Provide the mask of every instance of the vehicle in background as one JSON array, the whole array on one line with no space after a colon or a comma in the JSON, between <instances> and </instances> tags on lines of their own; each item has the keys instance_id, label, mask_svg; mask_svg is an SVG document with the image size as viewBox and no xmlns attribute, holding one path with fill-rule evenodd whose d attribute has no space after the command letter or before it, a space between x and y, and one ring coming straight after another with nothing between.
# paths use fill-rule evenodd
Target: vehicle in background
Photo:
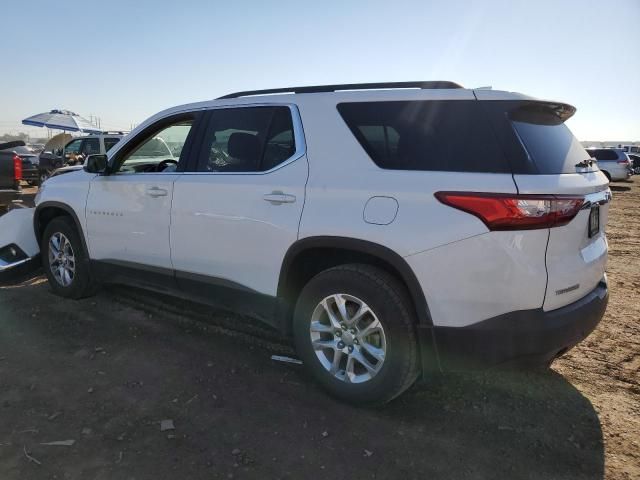
<instances>
[{"instance_id":1,"label":"vehicle in background","mask_svg":"<svg viewBox=\"0 0 640 480\"><path fill-rule=\"evenodd\" d=\"M601 171L605 174L609 181L615 181L626 180L631 174L630 161L623 149L615 148L587 148L586 150L592 158L595 158Z\"/></svg>"},{"instance_id":2,"label":"vehicle in background","mask_svg":"<svg viewBox=\"0 0 640 480\"><path fill-rule=\"evenodd\" d=\"M626 153L640 154L640 146L636 145L622 145L618 147L620 148Z\"/></svg>"},{"instance_id":3,"label":"vehicle in background","mask_svg":"<svg viewBox=\"0 0 640 480\"><path fill-rule=\"evenodd\" d=\"M11 149L16 154L22 159L22 180L26 182L29 186L34 186L38 184L38 173L39 157L38 153L29 146L25 145L18 145Z\"/></svg>"},{"instance_id":4,"label":"vehicle in background","mask_svg":"<svg viewBox=\"0 0 640 480\"><path fill-rule=\"evenodd\" d=\"M21 202L22 190L20 183L23 178L23 165L27 165L29 169L31 164L28 159L23 159L18 150L26 144L22 141L17 141L0 144L0 213L4 213L15 202Z\"/></svg>"},{"instance_id":5,"label":"vehicle in background","mask_svg":"<svg viewBox=\"0 0 640 480\"><path fill-rule=\"evenodd\" d=\"M631 166L635 175L640 175L640 154L636 154L630 153L632 154L627 154L631 162Z\"/></svg>"},{"instance_id":6,"label":"vehicle in background","mask_svg":"<svg viewBox=\"0 0 640 480\"><path fill-rule=\"evenodd\" d=\"M45 151L40 154L39 161L39 174L38 176L40 184L50 177L54 170L67 166L82 165L88 155L99 154L105 154L124 137L124 132L104 132L101 134L90 135L73 139L66 144L64 148L53 151Z\"/></svg>"}]
</instances>

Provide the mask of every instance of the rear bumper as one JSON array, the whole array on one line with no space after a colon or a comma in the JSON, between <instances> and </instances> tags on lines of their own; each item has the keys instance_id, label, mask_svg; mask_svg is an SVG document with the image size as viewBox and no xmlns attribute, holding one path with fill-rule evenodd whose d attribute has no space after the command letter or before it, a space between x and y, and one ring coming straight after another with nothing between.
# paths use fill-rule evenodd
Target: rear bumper
<instances>
[{"instance_id":1,"label":"rear bumper","mask_svg":"<svg viewBox=\"0 0 640 480\"><path fill-rule=\"evenodd\" d=\"M605 277L596 288L580 300L561 308L546 312L541 309L518 311L505 314L465 327L433 327L425 328L421 335L423 357L423 367L429 367L424 363L429 362L433 370L433 356L428 353L435 351L442 370L463 370L485 368L501 365L532 367L546 365L587 337L595 328L603 317L608 301L608 289Z\"/></svg>"}]
</instances>

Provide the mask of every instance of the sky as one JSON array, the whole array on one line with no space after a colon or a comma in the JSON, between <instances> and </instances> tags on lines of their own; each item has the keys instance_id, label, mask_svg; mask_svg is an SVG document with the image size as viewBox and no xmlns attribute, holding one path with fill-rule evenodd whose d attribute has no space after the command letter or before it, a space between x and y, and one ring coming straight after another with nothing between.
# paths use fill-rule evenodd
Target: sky
<instances>
[{"instance_id":1,"label":"sky","mask_svg":"<svg viewBox=\"0 0 640 480\"><path fill-rule=\"evenodd\" d=\"M159 111L175 105L214 98L233 91L319 84L424 80L453 80L469 88L486 86L569 103L577 107L577 114L567 123L580 140L640 140L640 0L430 0L255 1L249 0L217 1L213 0L149 1L1 0L2 32L0 42L0 133L25 131L35 136L44 136L45 130L20 126L22 118L55 108L69 109L86 117L99 115L103 129L127 129Z\"/></svg>"}]
</instances>

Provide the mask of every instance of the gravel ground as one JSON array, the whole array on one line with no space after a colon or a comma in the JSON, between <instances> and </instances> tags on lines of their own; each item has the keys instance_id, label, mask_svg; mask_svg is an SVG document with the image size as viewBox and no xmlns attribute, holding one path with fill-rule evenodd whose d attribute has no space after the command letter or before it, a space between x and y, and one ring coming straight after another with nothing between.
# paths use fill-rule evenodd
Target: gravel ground
<instances>
[{"instance_id":1,"label":"gravel ground","mask_svg":"<svg viewBox=\"0 0 640 480\"><path fill-rule=\"evenodd\" d=\"M415 387L393 403L381 409L358 409L338 403L325 395L300 367L271 361L271 354L291 354L288 343L273 333L240 317L122 287L109 287L94 298L73 302L53 296L41 276L0 291L0 479L156 479L387 478L640 479L640 343L639 334L640 240L640 187L631 183L617 183L609 224L611 302L603 322L585 342L556 362L550 371L525 373L496 372L435 378ZM63 446L45 443L67 441Z\"/></svg>"}]
</instances>

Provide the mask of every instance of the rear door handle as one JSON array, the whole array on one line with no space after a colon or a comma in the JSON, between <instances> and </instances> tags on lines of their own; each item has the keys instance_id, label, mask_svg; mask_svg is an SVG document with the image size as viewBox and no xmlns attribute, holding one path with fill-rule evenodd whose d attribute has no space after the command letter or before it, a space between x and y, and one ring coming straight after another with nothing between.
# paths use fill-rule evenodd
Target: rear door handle
<instances>
[{"instance_id":1,"label":"rear door handle","mask_svg":"<svg viewBox=\"0 0 640 480\"><path fill-rule=\"evenodd\" d=\"M269 194L264 194L263 199L273 205L278 205L286 203L294 203L296 200L296 196L285 193L281 191L274 191Z\"/></svg>"},{"instance_id":2,"label":"rear door handle","mask_svg":"<svg viewBox=\"0 0 640 480\"><path fill-rule=\"evenodd\" d=\"M155 198L158 197L168 196L168 191L165 189L160 188L155 186L147 189L146 193L147 195Z\"/></svg>"}]
</instances>

